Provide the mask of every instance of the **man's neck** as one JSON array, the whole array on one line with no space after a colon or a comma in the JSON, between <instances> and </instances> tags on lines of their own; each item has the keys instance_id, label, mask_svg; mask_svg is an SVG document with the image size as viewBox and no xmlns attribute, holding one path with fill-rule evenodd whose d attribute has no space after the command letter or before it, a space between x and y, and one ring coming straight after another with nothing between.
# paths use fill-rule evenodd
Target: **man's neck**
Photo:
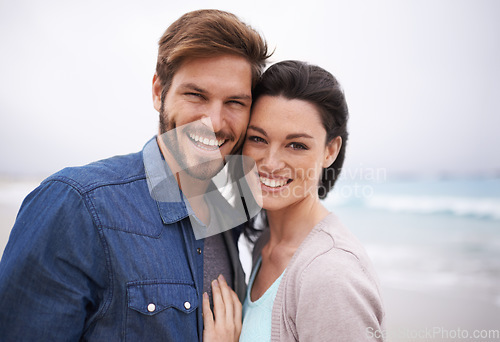
<instances>
[{"instance_id":1,"label":"man's neck","mask_svg":"<svg viewBox=\"0 0 500 342\"><path fill-rule=\"evenodd\" d=\"M164 143L158 136L157 141L161 152L168 166L175 177L178 185L182 191L186 199L188 199L189 203L197 217L205 224L208 224L210 217L208 207L204 199L204 196L210 183L210 180L200 180L189 175L186 171L181 168L176 160Z\"/></svg>"}]
</instances>

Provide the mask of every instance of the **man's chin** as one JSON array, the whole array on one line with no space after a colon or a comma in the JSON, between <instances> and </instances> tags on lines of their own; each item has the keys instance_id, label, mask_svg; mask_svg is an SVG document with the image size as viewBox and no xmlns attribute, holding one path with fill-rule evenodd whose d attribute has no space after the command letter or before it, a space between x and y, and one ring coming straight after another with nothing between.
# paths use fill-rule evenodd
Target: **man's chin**
<instances>
[{"instance_id":1,"label":"man's chin","mask_svg":"<svg viewBox=\"0 0 500 342\"><path fill-rule=\"evenodd\" d=\"M210 180L214 177L221 171L224 166L224 162L220 159L214 160L198 164L191 167L187 167L183 170L187 175L195 179L200 180Z\"/></svg>"}]
</instances>

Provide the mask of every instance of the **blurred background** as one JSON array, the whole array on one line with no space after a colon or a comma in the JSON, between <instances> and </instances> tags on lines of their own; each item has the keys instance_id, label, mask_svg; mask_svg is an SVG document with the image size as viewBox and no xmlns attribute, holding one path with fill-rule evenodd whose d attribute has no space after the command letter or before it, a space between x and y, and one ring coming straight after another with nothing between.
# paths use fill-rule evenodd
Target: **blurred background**
<instances>
[{"instance_id":1,"label":"blurred background","mask_svg":"<svg viewBox=\"0 0 500 342\"><path fill-rule=\"evenodd\" d=\"M168 25L187 11L203 8L216 8L233 12L264 35L274 53L272 60L297 59L320 65L333 73L343 85L350 109L350 133L345 168L334 191L325 202L363 242L378 271L387 310L388 335L390 341L423 340L442 341L462 328L471 336L476 331L500 329L500 160L498 156L500 117L500 2L494 0L322 1L196 1L171 3L167 1L72 1L0 0L0 253L4 247L22 200L42 179L64 167L84 164L114 155L139 151L156 132L158 119L151 100L151 81L155 70L158 40ZM500 340L484 334L477 341ZM422 333L433 331L432 339Z\"/></svg>"}]
</instances>

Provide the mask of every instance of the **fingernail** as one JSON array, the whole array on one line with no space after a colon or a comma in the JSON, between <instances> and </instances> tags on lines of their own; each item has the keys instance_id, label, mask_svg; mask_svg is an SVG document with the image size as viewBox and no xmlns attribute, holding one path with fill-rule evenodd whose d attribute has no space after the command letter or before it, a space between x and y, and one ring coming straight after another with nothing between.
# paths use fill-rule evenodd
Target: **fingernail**
<instances>
[{"instance_id":1,"label":"fingernail","mask_svg":"<svg viewBox=\"0 0 500 342\"><path fill-rule=\"evenodd\" d=\"M219 276L219 280L221 281L225 281L225 279L223 275L221 273Z\"/></svg>"},{"instance_id":2,"label":"fingernail","mask_svg":"<svg viewBox=\"0 0 500 342\"><path fill-rule=\"evenodd\" d=\"M209 293L205 292L203 294L203 298L205 299L209 299L208 294Z\"/></svg>"},{"instance_id":3,"label":"fingernail","mask_svg":"<svg viewBox=\"0 0 500 342\"><path fill-rule=\"evenodd\" d=\"M220 286L219 285L218 280L216 279L212 281L212 285L216 287Z\"/></svg>"}]
</instances>

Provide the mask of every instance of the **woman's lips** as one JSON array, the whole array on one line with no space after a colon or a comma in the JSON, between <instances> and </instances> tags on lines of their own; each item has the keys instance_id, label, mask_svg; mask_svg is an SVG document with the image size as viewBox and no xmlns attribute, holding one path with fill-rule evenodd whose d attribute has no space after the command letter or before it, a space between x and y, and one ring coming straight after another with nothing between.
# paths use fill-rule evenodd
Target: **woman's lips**
<instances>
[{"instance_id":1,"label":"woman's lips","mask_svg":"<svg viewBox=\"0 0 500 342\"><path fill-rule=\"evenodd\" d=\"M292 180L293 179L281 177L270 177L266 175L260 174L259 173L259 177L261 184L265 185L266 187L276 189L281 188L289 184Z\"/></svg>"}]
</instances>

